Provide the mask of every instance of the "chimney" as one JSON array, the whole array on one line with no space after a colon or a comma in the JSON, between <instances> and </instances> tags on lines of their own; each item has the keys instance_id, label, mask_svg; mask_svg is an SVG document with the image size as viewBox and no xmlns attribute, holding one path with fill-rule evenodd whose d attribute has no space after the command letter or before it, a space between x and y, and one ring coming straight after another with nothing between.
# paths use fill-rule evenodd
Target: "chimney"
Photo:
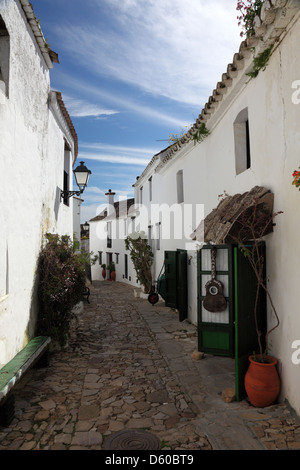
<instances>
[{"instance_id":1,"label":"chimney","mask_svg":"<svg viewBox=\"0 0 300 470\"><path fill-rule=\"evenodd\" d=\"M115 193L112 192L110 188L108 191L109 192L105 194L107 197L107 216L113 215L115 213L114 200Z\"/></svg>"}]
</instances>

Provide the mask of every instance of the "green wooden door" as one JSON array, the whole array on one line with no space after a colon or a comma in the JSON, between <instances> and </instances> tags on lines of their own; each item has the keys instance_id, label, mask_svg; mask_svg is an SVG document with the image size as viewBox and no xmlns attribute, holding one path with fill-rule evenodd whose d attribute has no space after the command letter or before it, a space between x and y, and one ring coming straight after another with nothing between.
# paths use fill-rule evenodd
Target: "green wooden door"
<instances>
[{"instance_id":1,"label":"green wooden door","mask_svg":"<svg viewBox=\"0 0 300 470\"><path fill-rule=\"evenodd\" d=\"M232 246L228 245L213 246L217 249L216 264L216 277L224 286L224 293L227 303L226 309L222 312L211 313L204 308L203 304L206 294L205 284L211 279L212 272L211 269L211 246L205 245L198 252L198 350L211 354L223 356L234 357L234 315L232 297L233 299L232 266Z\"/></svg>"},{"instance_id":2,"label":"green wooden door","mask_svg":"<svg viewBox=\"0 0 300 470\"><path fill-rule=\"evenodd\" d=\"M177 308L177 253L173 251L166 251L165 254L165 305L172 308Z\"/></svg>"},{"instance_id":3,"label":"green wooden door","mask_svg":"<svg viewBox=\"0 0 300 470\"><path fill-rule=\"evenodd\" d=\"M234 284L235 336L235 370L236 398L238 401L244 398L246 395L244 387L244 380L245 374L249 366L249 355L259 351L257 335L254 314L254 309L257 286L257 281L253 270L248 259L246 258L238 247L234 247ZM262 341L266 331L266 297L265 292L260 290L257 313L258 326L262 333ZM265 245L261 244L261 249L263 252L264 259L266 259L266 254Z\"/></svg>"},{"instance_id":4,"label":"green wooden door","mask_svg":"<svg viewBox=\"0 0 300 470\"><path fill-rule=\"evenodd\" d=\"M166 306L177 309L179 312L179 321L182 321L186 319L188 310L187 303L187 253L185 250L179 250L175 251L165 251L165 302Z\"/></svg>"}]
</instances>

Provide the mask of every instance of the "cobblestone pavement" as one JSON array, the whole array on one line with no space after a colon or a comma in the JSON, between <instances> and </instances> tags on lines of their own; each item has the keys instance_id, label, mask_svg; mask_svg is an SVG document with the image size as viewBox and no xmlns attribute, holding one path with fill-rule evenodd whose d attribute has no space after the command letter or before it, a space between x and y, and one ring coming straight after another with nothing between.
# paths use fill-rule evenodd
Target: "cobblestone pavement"
<instances>
[{"instance_id":1,"label":"cobblestone pavement","mask_svg":"<svg viewBox=\"0 0 300 470\"><path fill-rule=\"evenodd\" d=\"M222 398L222 392L225 388L234 386L234 363L232 359L206 356L201 360L196 360L193 355L197 348L196 327L188 322L179 323L177 313L164 306L163 301L151 307L148 301L134 296L134 288L125 284L106 281L95 283L91 287L90 304L85 303L84 310L77 314L72 326L72 333L68 347L61 351L52 351L49 368L31 370L16 389L16 417L8 428L0 428L0 450L106 450L113 435L122 431L145 430L158 437L162 449L191 450L245 450L300 449L300 422L286 404L280 404L262 409L253 408L247 401L226 403Z\"/></svg>"}]
</instances>

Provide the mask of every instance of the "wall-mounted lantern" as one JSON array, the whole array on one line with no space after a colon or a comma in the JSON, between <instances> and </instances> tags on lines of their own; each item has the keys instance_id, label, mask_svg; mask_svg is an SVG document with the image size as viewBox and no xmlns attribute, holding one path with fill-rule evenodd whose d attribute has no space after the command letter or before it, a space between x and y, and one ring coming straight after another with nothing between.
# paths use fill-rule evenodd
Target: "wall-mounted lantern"
<instances>
[{"instance_id":1,"label":"wall-mounted lantern","mask_svg":"<svg viewBox=\"0 0 300 470\"><path fill-rule=\"evenodd\" d=\"M89 226L88 222L85 222L85 224L83 224L83 229L84 231L88 231L89 230Z\"/></svg>"},{"instance_id":2,"label":"wall-mounted lantern","mask_svg":"<svg viewBox=\"0 0 300 470\"><path fill-rule=\"evenodd\" d=\"M72 172L74 173L76 182L79 188L79 191L69 191L61 190L61 199L64 199L69 198L75 195L79 196L82 194L88 183L91 172L84 164L84 162L80 162L80 165Z\"/></svg>"}]
</instances>

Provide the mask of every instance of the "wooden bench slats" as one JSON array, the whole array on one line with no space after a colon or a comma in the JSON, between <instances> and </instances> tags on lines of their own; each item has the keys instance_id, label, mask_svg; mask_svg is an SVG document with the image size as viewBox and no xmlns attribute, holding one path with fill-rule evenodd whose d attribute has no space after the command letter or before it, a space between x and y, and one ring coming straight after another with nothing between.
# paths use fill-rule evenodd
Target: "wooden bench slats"
<instances>
[{"instance_id":1,"label":"wooden bench slats","mask_svg":"<svg viewBox=\"0 0 300 470\"><path fill-rule=\"evenodd\" d=\"M0 370L0 402L7 396L9 392L16 384L21 378L24 374L34 363L38 361L39 357L43 354L50 343L52 338L41 336L33 339L29 342L25 348L21 351L8 363Z\"/></svg>"}]
</instances>

